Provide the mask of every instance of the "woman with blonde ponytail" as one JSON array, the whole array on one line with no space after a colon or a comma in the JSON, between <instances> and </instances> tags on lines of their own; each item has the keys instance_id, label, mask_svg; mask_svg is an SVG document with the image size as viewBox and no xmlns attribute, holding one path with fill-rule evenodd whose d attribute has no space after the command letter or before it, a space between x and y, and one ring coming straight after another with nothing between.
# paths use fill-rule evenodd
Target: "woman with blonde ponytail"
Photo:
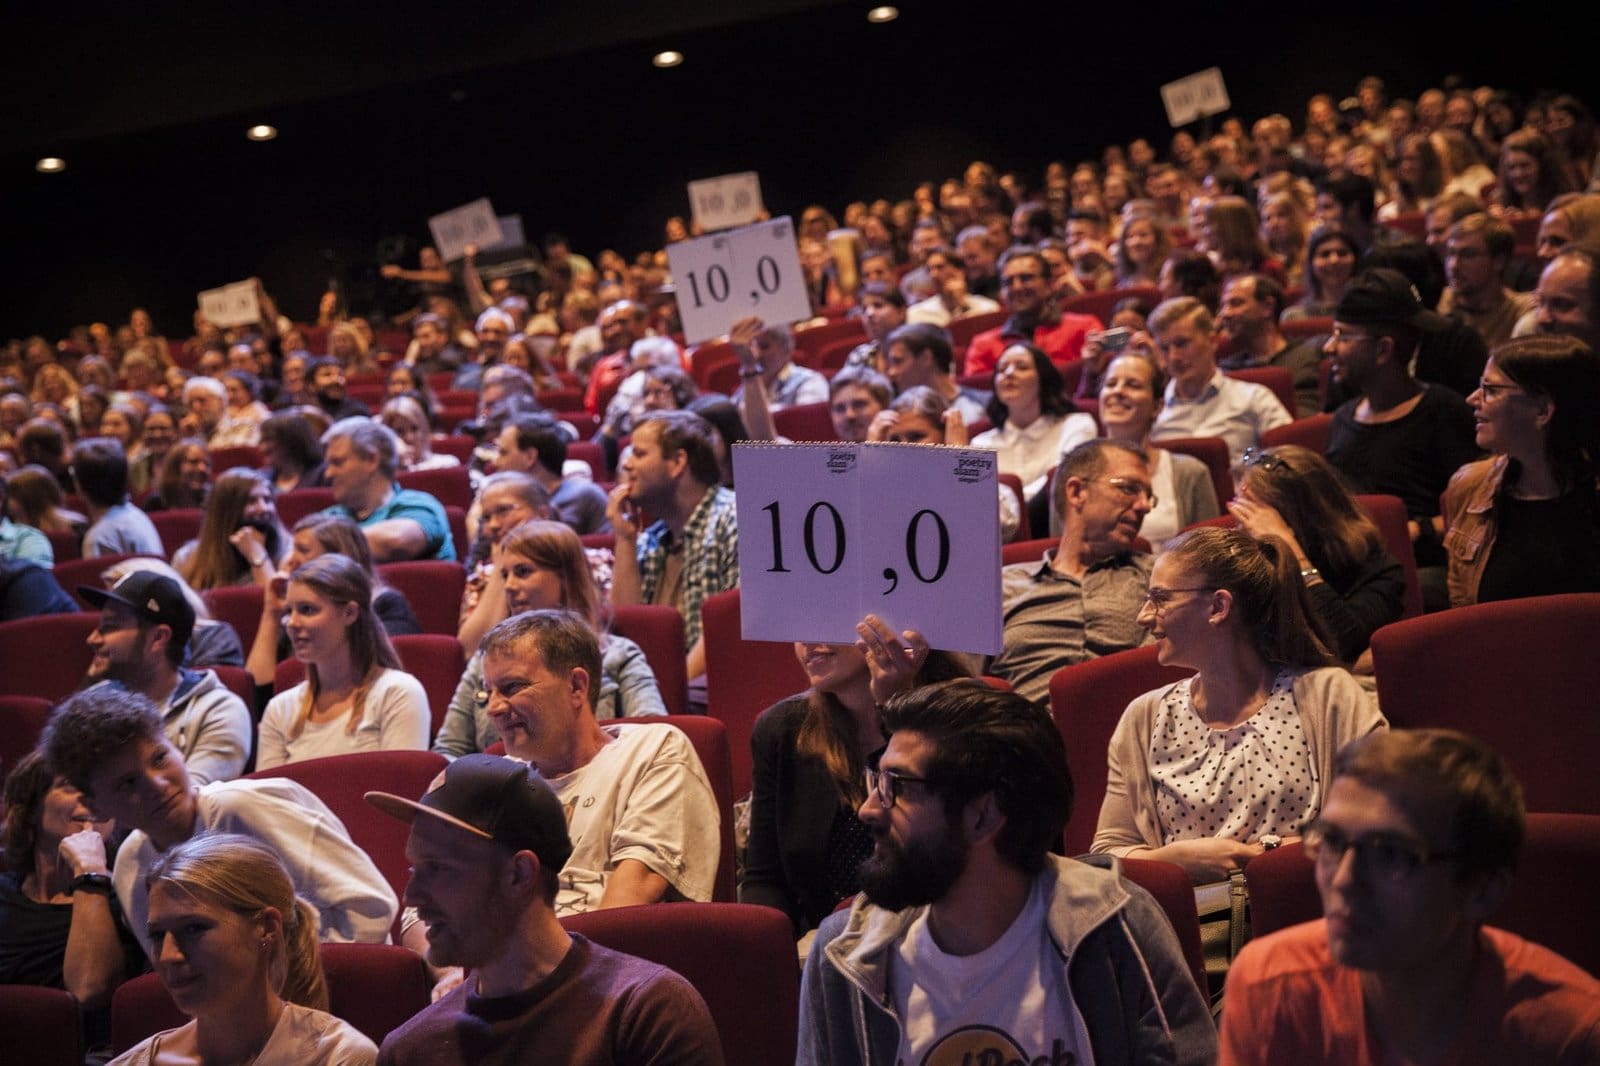
<instances>
[{"instance_id":1,"label":"woman with blonde ponytail","mask_svg":"<svg viewBox=\"0 0 1600 1066\"><path fill-rule=\"evenodd\" d=\"M1107 788L1092 851L1177 863L1199 884L1225 880L1261 851L1294 834L1318 813L1335 754L1345 742L1388 726L1369 694L1344 669L1332 667L1333 657L1311 622L1311 608L1293 548L1277 536L1254 537L1239 529L1201 528L1178 536L1156 560L1139 620L1154 638L1161 664L1195 669L1195 676L1138 697L1126 711L1110 743Z\"/></svg>"},{"instance_id":2,"label":"woman with blonde ponytail","mask_svg":"<svg viewBox=\"0 0 1600 1066\"><path fill-rule=\"evenodd\" d=\"M280 614L295 656L305 664L306 680L270 700L260 724L257 754L257 769L267 769L299 760L381 749L426 749L429 740L430 716L426 694L418 679L402 671L394 648L373 610L371 580L362 566L344 555L329 554L307 561L292 572L283 588L268 589L269 609Z\"/></svg>"},{"instance_id":3,"label":"woman with blonde ponytail","mask_svg":"<svg viewBox=\"0 0 1600 1066\"><path fill-rule=\"evenodd\" d=\"M376 1062L377 1047L353 1027L327 1013L327 997L318 950L316 908L296 895L290 877L273 851L253 838L218 833L199 835L162 853L145 880L149 898L148 927L154 944L156 969L178 1008L193 1019L186 1025L154 1035L115 1060L113 1065L245 1063L263 1066L362 1066Z\"/></svg>"}]
</instances>

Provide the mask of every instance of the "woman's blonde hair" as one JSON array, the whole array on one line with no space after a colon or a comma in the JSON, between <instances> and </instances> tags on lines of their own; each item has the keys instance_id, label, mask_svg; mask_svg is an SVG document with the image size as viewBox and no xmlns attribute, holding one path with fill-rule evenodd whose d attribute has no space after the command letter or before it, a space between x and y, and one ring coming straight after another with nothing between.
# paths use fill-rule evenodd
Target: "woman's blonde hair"
<instances>
[{"instance_id":1,"label":"woman's blonde hair","mask_svg":"<svg viewBox=\"0 0 1600 1066\"><path fill-rule=\"evenodd\" d=\"M399 669L401 664L386 631L378 620L372 606L373 595L371 581L366 571L354 560L339 554L327 554L302 564L290 576L290 584L303 584L324 599L338 606L353 604L357 607L356 617L347 628L346 635L355 675L359 680L351 698L351 707L346 716L345 734L354 734L363 717L365 700L372 685L383 669ZM306 692L290 732L291 740L301 734L320 693L319 671L313 662L305 664L307 680Z\"/></svg>"},{"instance_id":2,"label":"woman's blonde hair","mask_svg":"<svg viewBox=\"0 0 1600 1066\"><path fill-rule=\"evenodd\" d=\"M318 940L319 913L312 904L296 895L293 883L276 853L256 839L229 833L202 833L160 854L144 880L147 892L161 883L199 900L216 904L252 919L271 907L281 915L284 942L265 945L271 953L268 975L273 992L288 1002L318 1010L327 1010L328 995L320 960Z\"/></svg>"}]
</instances>

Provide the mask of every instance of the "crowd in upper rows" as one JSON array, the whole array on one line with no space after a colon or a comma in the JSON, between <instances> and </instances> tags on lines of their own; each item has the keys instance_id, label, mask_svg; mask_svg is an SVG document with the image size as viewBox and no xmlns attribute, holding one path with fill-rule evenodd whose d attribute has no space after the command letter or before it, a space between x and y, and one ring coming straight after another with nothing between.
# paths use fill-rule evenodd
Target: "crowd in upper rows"
<instances>
[{"instance_id":1,"label":"crowd in upper rows","mask_svg":"<svg viewBox=\"0 0 1600 1066\"><path fill-rule=\"evenodd\" d=\"M143 311L118 330L89 325L55 345L36 337L0 351L0 453L14 468L4 482L7 593L42 610L72 609L45 569L61 544L87 555L167 556L149 512L203 509L198 534L169 561L135 561L86 594L102 605L89 679L147 701L77 705L135 732L159 719L167 742L201 785L199 819L250 834L271 821L249 782L231 783L254 752L255 766L375 749L430 747L453 759L501 744L551 779L564 802L597 795L600 810L574 821L558 911L707 896L718 855L705 772L682 740L608 719L658 715L666 708L641 649L608 629L615 607L665 603L684 618L686 674L702 704L706 670L705 598L738 585L732 444L781 437L790 417L824 404L834 437L972 446L995 452L1007 482L995 512L1008 535L1025 525L1055 545L1001 572L1005 650L991 660L930 650L916 633L864 618L858 645L796 645L810 687L761 719L751 744L756 765L743 898L784 909L798 936L858 889L875 834L857 818L863 771L883 741L877 710L898 691L959 676L1003 677L1025 700L1042 703L1060 667L1149 643L1193 677L1134 702L1109 749L1095 850L1180 864L1197 883L1221 878L1316 816L1339 746L1387 726L1361 678L1372 632L1411 609L1600 587L1600 252L1588 186L1595 146L1592 120L1568 97L1537 102L1522 113L1506 93L1429 91L1412 105L1365 81L1344 111L1314 97L1299 135L1282 115L1198 143L1181 132L1162 163L1142 140L1100 162L1047 168L1041 187L975 162L961 180L921 186L903 203L851 204L841 225L821 206L802 213L798 248L819 323L730 322L727 339L685 354L661 254L583 258L552 238L538 276L484 279L474 249L452 269L425 251L419 268L384 272L416 288L416 308L399 323L351 317L330 292L313 326L281 318L263 286L255 326L221 331L197 316L193 338L161 339ZM457 636L470 657L443 722L389 638L417 630L414 607L381 580L383 564L412 558L463 561ZM206 624L198 591L260 586L261 620L249 647ZM90 728L53 727L54 769L80 788L105 771ZM461 466L472 496L458 535L456 517L407 475ZM146 854L117 862L117 896L144 903L133 877L166 847L154 829L136 842ZM245 665L262 717L196 666ZM277 514L290 493L329 489L329 504L292 524ZM671 812L631 810L619 782L649 781ZM348 903L354 925L386 929L395 907ZM831 349L807 343L831 322L859 319ZM430 913L404 915L403 936L421 947ZM302 663L305 681L272 693L285 661ZM1394 495L1403 516L1362 497Z\"/></svg>"}]
</instances>

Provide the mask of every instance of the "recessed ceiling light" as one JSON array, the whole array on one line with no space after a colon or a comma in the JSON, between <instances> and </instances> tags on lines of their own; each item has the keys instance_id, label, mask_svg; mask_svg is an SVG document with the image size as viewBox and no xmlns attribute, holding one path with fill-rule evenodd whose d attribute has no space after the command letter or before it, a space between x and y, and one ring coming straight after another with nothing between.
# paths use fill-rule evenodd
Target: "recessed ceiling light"
<instances>
[{"instance_id":1,"label":"recessed ceiling light","mask_svg":"<svg viewBox=\"0 0 1600 1066\"><path fill-rule=\"evenodd\" d=\"M683 53L672 50L667 50L655 54L652 59L653 65L659 68L669 68L683 64L684 58Z\"/></svg>"},{"instance_id":2,"label":"recessed ceiling light","mask_svg":"<svg viewBox=\"0 0 1600 1066\"><path fill-rule=\"evenodd\" d=\"M36 162L36 170L41 173L57 173L66 170L66 163L63 159L56 157L43 157Z\"/></svg>"},{"instance_id":3,"label":"recessed ceiling light","mask_svg":"<svg viewBox=\"0 0 1600 1066\"><path fill-rule=\"evenodd\" d=\"M900 16L897 7L885 5L872 8L867 14L868 21L874 23L885 23L893 21Z\"/></svg>"},{"instance_id":4,"label":"recessed ceiling light","mask_svg":"<svg viewBox=\"0 0 1600 1066\"><path fill-rule=\"evenodd\" d=\"M262 142L272 140L278 136L278 130L273 125L259 124L250 127L246 133L247 137L254 141Z\"/></svg>"}]
</instances>

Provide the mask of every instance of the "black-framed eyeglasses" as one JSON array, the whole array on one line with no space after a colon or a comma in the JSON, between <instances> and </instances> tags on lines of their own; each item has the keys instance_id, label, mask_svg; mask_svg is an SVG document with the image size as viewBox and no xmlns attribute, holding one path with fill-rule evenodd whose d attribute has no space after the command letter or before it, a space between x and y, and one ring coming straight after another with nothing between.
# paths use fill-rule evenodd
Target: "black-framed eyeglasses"
<instances>
[{"instance_id":1,"label":"black-framed eyeglasses","mask_svg":"<svg viewBox=\"0 0 1600 1066\"><path fill-rule=\"evenodd\" d=\"M1242 465L1246 467L1258 466L1269 472L1287 468L1287 463L1281 458L1265 450L1252 446L1246 448L1241 457Z\"/></svg>"},{"instance_id":2,"label":"black-framed eyeglasses","mask_svg":"<svg viewBox=\"0 0 1600 1066\"><path fill-rule=\"evenodd\" d=\"M868 794L876 798L880 806L887 810L894 808L903 784L915 784L930 788L934 785L930 779L903 774L893 771L870 767L864 770L865 782Z\"/></svg>"},{"instance_id":3,"label":"black-framed eyeglasses","mask_svg":"<svg viewBox=\"0 0 1600 1066\"><path fill-rule=\"evenodd\" d=\"M1319 865L1337 866L1348 852L1354 850L1361 865L1375 877L1391 881L1403 881L1414 875L1421 867L1435 863L1451 861L1462 857L1463 852L1458 849L1431 851L1426 844L1397 834L1375 833L1353 838L1334 826L1315 821L1303 831L1302 842L1307 856Z\"/></svg>"},{"instance_id":4,"label":"black-framed eyeglasses","mask_svg":"<svg viewBox=\"0 0 1600 1066\"><path fill-rule=\"evenodd\" d=\"M1135 500L1142 497L1147 499L1152 510L1158 506L1159 499L1151 486L1131 479L1119 477L1108 478L1089 478L1084 481L1091 483L1097 482L1107 484L1115 489L1123 496L1130 500Z\"/></svg>"},{"instance_id":5,"label":"black-framed eyeglasses","mask_svg":"<svg viewBox=\"0 0 1600 1066\"><path fill-rule=\"evenodd\" d=\"M1520 386L1513 384L1499 384L1491 383L1481 377L1478 382L1478 390L1486 400L1491 401L1504 394L1516 394L1524 392Z\"/></svg>"}]
</instances>

